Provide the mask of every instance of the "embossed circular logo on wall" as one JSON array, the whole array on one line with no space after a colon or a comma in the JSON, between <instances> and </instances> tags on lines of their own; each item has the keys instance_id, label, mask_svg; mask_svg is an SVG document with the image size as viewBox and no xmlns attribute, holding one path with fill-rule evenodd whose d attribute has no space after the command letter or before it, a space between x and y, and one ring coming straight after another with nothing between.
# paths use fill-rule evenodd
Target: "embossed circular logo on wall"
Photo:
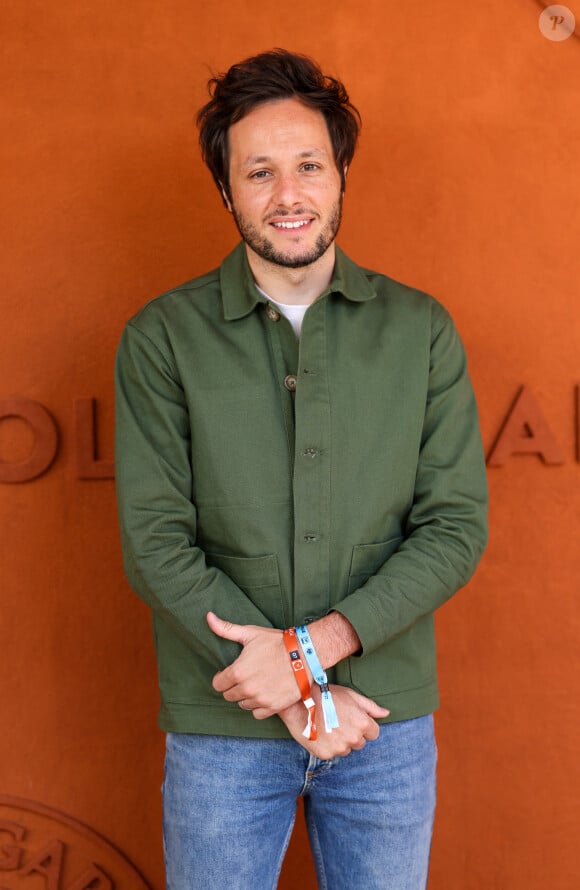
<instances>
[{"instance_id":1,"label":"embossed circular logo on wall","mask_svg":"<svg viewBox=\"0 0 580 890\"><path fill-rule=\"evenodd\" d=\"M134 865L109 841L79 821L41 803L0 795L0 890L96 890L153 890Z\"/></svg>"}]
</instances>

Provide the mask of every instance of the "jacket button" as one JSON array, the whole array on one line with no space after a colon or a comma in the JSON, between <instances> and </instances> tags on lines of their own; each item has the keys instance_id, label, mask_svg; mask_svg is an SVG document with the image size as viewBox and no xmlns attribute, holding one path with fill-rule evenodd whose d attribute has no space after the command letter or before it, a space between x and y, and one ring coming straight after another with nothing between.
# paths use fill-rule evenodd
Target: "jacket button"
<instances>
[{"instance_id":1,"label":"jacket button","mask_svg":"<svg viewBox=\"0 0 580 890\"><path fill-rule=\"evenodd\" d=\"M307 458L311 458L312 459L318 457L319 453L319 450L315 448L308 448L303 451L303 456Z\"/></svg>"},{"instance_id":2,"label":"jacket button","mask_svg":"<svg viewBox=\"0 0 580 890\"><path fill-rule=\"evenodd\" d=\"M270 320L275 322L279 321L280 317L280 313L272 306L268 305L266 309L266 313Z\"/></svg>"},{"instance_id":3,"label":"jacket button","mask_svg":"<svg viewBox=\"0 0 580 890\"><path fill-rule=\"evenodd\" d=\"M289 374L284 379L284 385L287 390L292 392L296 390L297 384L297 379L296 375Z\"/></svg>"},{"instance_id":4,"label":"jacket button","mask_svg":"<svg viewBox=\"0 0 580 890\"><path fill-rule=\"evenodd\" d=\"M320 540L320 536L315 534L306 534L303 539L305 543L315 543L319 541Z\"/></svg>"}]
</instances>

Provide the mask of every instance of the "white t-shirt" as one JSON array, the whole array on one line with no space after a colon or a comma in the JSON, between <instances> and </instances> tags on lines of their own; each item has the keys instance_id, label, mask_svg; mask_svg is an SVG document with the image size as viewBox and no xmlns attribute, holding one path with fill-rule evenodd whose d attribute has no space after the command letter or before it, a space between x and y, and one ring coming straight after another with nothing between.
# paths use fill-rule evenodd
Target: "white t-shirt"
<instances>
[{"instance_id":1,"label":"white t-shirt","mask_svg":"<svg viewBox=\"0 0 580 890\"><path fill-rule=\"evenodd\" d=\"M282 314L289 320L298 340L300 337L301 327L306 310L310 304L289 304L281 303L275 300L266 293L256 284L257 290L273 304L277 307Z\"/></svg>"}]
</instances>

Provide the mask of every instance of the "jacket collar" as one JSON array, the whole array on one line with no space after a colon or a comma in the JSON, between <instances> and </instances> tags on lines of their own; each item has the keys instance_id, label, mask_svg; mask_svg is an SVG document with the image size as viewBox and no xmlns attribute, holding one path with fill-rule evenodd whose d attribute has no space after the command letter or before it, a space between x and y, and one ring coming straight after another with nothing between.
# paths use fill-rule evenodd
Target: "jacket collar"
<instances>
[{"instance_id":1,"label":"jacket collar","mask_svg":"<svg viewBox=\"0 0 580 890\"><path fill-rule=\"evenodd\" d=\"M266 298L257 290L248 262L244 242L240 243L224 260L219 269L221 291L225 320L229 321L241 318L249 314L257 304L267 302ZM349 300L355 302L364 302L377 296L363 270L351 260L336 246L336 257L334 270L329 286L322 296L332 293L339 293Z\"/></svg>"}]
</instances>

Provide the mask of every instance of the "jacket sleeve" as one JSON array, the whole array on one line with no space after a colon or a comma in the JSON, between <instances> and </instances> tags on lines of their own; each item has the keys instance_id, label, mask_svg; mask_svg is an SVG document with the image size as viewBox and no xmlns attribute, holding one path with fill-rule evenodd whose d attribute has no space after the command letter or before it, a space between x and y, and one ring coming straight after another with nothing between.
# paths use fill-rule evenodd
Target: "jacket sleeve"
<instances>
[{"instance_id":1,"label":"jacket sleeve","mask_svg":"<svg viewBox=\"0 0 580 890\"><path fill-rule=\"evenodd\" d=\"M405 521L403 542L395 553L360 587L333 608L343 614L356 629L362 644L360 655L364 656L410 627L420 618L434 611L467 582L473 573L487 542L487 488L485 466L475 399L468 373L464 349L452 320L440 304L434 302L428 390L412 507Z\"/></svg>"},{"instance_id":2,"label":"jacket sleeve","mask_svg":"<svg viewBox=\"0 0 580 890\"><path fill-rule=\"evenodd\" d=\"M196 508L193 502L193 483L190 459L190 419L178 373L171 359L140 329L129 323L124 331L117 354L115 379L116 385L116 489L125 571L133 589L189 646L218 669L232 662L240 652L239 644L216 637L208 627L205 616L209 610L237 623L272 626L264 615L225 573L206 564L204 553L196 544Z\"/></svg>"}]
</instances>

